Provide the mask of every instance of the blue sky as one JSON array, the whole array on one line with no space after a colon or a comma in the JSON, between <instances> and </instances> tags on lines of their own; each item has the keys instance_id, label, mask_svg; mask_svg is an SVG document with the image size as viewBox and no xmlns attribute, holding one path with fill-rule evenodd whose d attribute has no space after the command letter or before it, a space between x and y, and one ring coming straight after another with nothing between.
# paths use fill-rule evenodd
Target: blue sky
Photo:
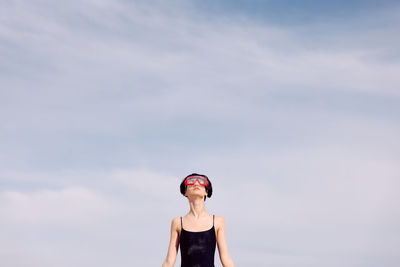
<instances>
[{"instance_id":1,"label":"blue sky","mask_svg":"<svg viewBox=\"0 0 400 267\"><path fill-rule=\"evenodd\" d=\"M266 22L280 24L306 24L319 21L348 19L366 12L375 12L380 9L390 8L398 3L392 0L386 1L364 1L360 0L346 1L343 0L333 1L301 0L303 1L287 0L278 1L264 0L240 0L230 1L226 0L220 1L215 1L207 0L205 1L191 1L196 8L210 12L214 15L230 16L235 15L239 15L249 17Z\"/></svg>"},{"instance_id":2,"label":"blue sky","mask_svg":"<svg viewBox=\"0 0 400 267\"><path fill-rule=\"evenodd\" d=\"M0 264L8 267L33 266L160 266L168 248L170 219L187 213L187 202L177 191L181 178L192 172L205 173L212 179L215 195L205 203L209 212L222 215L226 219L228 245L237 266L345 266L395 266L399 265L400 213L398 204L400 133L400 66L398 49L399 5L396 1L203 1L110 1L76 0L58 3L43 1L3 1L0 5L0 128L0 212L2 216L0 231Z\"/></svg>"}]
</instances>

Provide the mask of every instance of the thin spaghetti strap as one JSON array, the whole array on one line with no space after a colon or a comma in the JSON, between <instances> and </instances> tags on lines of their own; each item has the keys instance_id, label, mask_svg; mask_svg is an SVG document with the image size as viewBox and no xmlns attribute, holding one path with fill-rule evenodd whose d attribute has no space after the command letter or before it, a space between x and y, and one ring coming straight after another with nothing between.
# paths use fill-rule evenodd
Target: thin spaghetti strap
<instances>
[{"instance_id":1,"label":"thin spaghetti strap","mask_svg":"<svg viewBox=\"0 0 400 267\"><path fill-rule=\"evenodd\" d=\"M182 217L180 217L181 219L181 231L183 228L182 221Z\"/></svg>"}]
</instances>

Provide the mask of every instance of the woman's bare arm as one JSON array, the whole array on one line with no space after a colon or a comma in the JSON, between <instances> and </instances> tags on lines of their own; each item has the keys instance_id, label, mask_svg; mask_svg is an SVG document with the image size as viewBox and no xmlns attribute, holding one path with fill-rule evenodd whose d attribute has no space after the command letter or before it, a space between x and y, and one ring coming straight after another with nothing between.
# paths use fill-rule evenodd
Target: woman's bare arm
<instances>
[{"instance_id":1,"label":"woman's bare arm","mask_svg":"<svg viewBox=\"0 0 400 267\"><path fill-rule=\"evenodd\" d=\"M167 256L163 264L162 263L162 267L173 267L175 263L177 254L178 253L179 243L179 217L177 217L172 220L171 225L171 236L168 251Z\"/></svg>"},{"instance_id":2,"label":"woman's bare arm","mask_svg":"<svg viewBox=\"0 0 400 267\"><path fill-rule=\"evenodd\" d=\"M225 222L223 218L223 217L215 215L215 222L217 229L217 241L219 254L221 262L223 266L224 267L234 267L234 264L229 254L227 245L225 237Z\"/></svg>"}]
</instances>

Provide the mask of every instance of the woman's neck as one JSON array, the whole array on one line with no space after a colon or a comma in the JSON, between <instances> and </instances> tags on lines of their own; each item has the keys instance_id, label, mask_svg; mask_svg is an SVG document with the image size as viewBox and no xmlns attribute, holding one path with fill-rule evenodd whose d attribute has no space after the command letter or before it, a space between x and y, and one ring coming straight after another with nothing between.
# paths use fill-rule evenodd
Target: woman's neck
<instances>
[{"instance_id":1,"label":"woman's neck","mask_svg":"<svg viewBox=\"0 0 400 267\"><path fill-rule=\"evenodd\" d=\"M190 214L197 219L207 214L207 211L205 209L204 200L200 198L196 198L196 199L189 200L190 208L189 214Z\"/></svg>"}]
</instances>

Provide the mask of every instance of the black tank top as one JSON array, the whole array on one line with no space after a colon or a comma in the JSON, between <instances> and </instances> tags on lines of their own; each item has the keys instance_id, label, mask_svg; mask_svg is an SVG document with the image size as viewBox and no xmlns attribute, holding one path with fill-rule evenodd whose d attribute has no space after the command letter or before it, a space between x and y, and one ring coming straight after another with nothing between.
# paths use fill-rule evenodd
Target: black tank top
<instances>
[{"instance_id":1,"label":"black tank top","mask_svg":"<svg viewBox=\"0 0 400 267\"><path fill-rule=\"evenodd\" d=\"M214 259L216 244L216 237L214 223L214 214L213 217L213 225L211 229L205 231L195 232L187 231L183 229L182 220L181 216L181 234L179 244L180 242L181 254L181 267L214 267Z\"/></svg>"}]
</instances>

